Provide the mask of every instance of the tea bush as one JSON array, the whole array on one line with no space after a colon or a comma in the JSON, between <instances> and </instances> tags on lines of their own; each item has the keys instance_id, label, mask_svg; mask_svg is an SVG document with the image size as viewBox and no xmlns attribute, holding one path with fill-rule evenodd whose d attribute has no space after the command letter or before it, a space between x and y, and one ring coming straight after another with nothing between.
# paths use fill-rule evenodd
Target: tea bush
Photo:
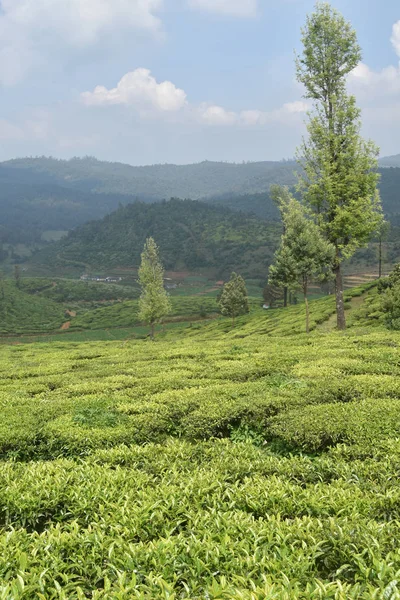
<instances>
[{"instance_id":1,"label":"tea bush","mask_svg":"<svg viewBox=\"0 0 400 600\"><path fill-rule=\"evenodd\" d=\"M186 332L184 336L151 341L59 342L0 347L0 398L2 413L0 432L0 599L7 600L131 600L199 600L400 599L400 552L395 541L400 535L400 388L399 333L381 328L352 327L344 333L316 329L310 336L295 333L303 329L303 306L295 306L286 311L256 312L240 319L235 330L224 319ZM314 322L332 314L332 297L311 303Z\"/></svg>"}]
</instances>

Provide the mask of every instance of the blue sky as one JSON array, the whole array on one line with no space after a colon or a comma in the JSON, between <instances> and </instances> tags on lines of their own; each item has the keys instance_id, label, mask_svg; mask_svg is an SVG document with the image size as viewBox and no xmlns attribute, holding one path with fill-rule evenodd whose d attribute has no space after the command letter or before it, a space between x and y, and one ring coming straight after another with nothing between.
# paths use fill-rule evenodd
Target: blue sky
<instances>
[{"instance_id":1,"label":"blue sky","mask_svg":"<svg viewBox=\"0 0 400 600\"><path fill-rule=\"evenodd\" d=\"M63 158L90 154L99 158L137 164L197 162L203 160L277 160L293 156L304 132L304 121L308 107L295 80L293 55L300 47L300 30L315 4L310 0L140 0L0 0L0 74L1 96L0 129L0 160L27 155L51 155ZM364 134L378 142L382 155L400 153L400 3L396 0L333 0L332 5L340 10L356 27L363 52L363 62L349 78L349 89L356 95L363 110Z\"/></svg>"}]
</instances>

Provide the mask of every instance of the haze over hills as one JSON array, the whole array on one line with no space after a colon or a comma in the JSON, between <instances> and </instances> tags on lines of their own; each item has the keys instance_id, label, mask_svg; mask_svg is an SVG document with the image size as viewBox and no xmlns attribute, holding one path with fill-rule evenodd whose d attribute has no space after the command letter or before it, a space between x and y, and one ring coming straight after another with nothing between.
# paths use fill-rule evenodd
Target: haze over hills
<instances>
[{"instance_id":1,"label":"haze over hills","mask_svg":"<svg viewBox=\"0 0 400 600\"><path fill-rule=\"evenodd\" d=\"M268 194L271 183L293 185L296 181L294 172L297 164L293 161L247 163L239 164L206 162L190 165L157 165L141 167L99 161L93 158L75 158L67 161L41 157L15 159L0 164L0 208L2 216L0 231L0 243L15 244L19 242L30 244L39 243L43 232L50 230L67 231L93 219L99 219L117 209L120 204L128 204L136 201L149 202L176 197L198 199L254 214L267 219L278 219L278 213ZM381 191L385 213L391 215L400 214L400 168L382 168Z\"/></svg>"},{"instance_id":2,"label":"haze over hills","mask_svg":"<svg viewBox=\"0 0 400 600\"><path fill-rule=\"evenodd\" d=\"M384 157L380 159L379 163L381 167L400 167L400 154L396 154L398 155L395 155Z\"/></svg>"},{"instance_id":3,"label":"haze over hills","mask_svg":"<svg viewBox=\"0 0 400 600\"><path fill-rule=\"evenodd\" d=\"M201 163L185 165L164 164L138 167L120 163L103 162L91 157L71 159L67 161L41 157L16 159L0 164L0 166L32 174L36 179L39 175L60 185L91 192L136 195L142 199L178 197L196 199L228 193L245 194L266 191L272 183L291 185L295 182L294 172L296 165L295 161L279 162L260 162L239 164L207 161Z\"/></svg>"}]
</instances>

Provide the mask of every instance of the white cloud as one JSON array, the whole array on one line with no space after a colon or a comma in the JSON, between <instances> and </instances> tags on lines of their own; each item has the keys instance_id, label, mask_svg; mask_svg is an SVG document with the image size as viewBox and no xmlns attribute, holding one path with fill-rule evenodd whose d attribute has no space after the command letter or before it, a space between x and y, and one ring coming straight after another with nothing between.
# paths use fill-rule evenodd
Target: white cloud
<instances>
[{"instance_id":1,"label":"white cloud","mask_svg":"<svg viewBox=\"0 0 400 600\"><path fill-rule=\"evenodd\" d=\"M391 41L399 57L400 55L400 20L393 25Z\"/></svg>"},{"instance_id":2,"label":"white cloud","mask_svg":"<svg viewBox=\"0 0 400 600\"><path fill-rule=\"evenodd\" d=\"M233 111L221 106L205 102L197 106L188 102L185 91L177 87L171 81L158 82L148 69L139 68L124 75L115 88L108 89L104 86L96 86L93 91L86 91L81 94L81 102L88 107L104 107L116 105L122 105L133 109L138 112L141 118L171 114L182 122L195 122L211 126L243 126L252 127L261 126L275 122L286 122L291 119L298 120L300 114L302 119L304 114L309 109L309 105L301 100L285 104L281 107L272 111L251 110Z\"/></svg>"},{"instance_id":3,"label":"white cloud","mask_svg":"<svg viewBox=\"0 0 400 600\"><path fill-rule=\"evenodd\" d=\"M295 101L293 102L284 104L283 107L283 111L288 113L291 114L302 113L306 113L310 108L310 107L306 102L302 101Z\"/></svg>"},{"instance_id":4,"label":"white cloud","mask_svg":"<svg viewBox=\"0 0 400 600\"><path fill-rule=\"evenodd\" d=\"M394 65L390 65L380 70L376 71L372 69L365 63L361 63L349 74L349 84L351 92L355 94L360 99L362 103L371 105L379 97L388 99L400 93L400 63ZM397 54L400 58L400 20L393 25L391 42Z\"/></svg>"},{"instance_id":5,"label":"white cloud","mask_svg":"<svg viewBox=\"0 0 400 600\"><path fill-rule=\"evenodd\" d=\"M379 71L374 71L367 64L361 63L352 71L349 77L349 83L351 91L364 102L372 103L378 97L382 97L396 95L400 92L400 65L396 66L391 65Z\"/></svg>"},{"instance_id":6,"label":"white cloud","mask_svg":"<svg viewBox=\"0 0 400 600\"><path fill-rule=\"evenodd\" d=\"M199 114L200 116L200 120L209 125L229 126L235 124L238 120L238 114L234 112L228 111L222 107L213 105L207 107L205 106L200 108Z\"/></svg>"},{"instance_id":7,"label":"white cloud","mask_svg":"<svg viewBox=\"0 0 400 600\"><path fill-rule=\"evenodd\" d=\"M189 0L189 5L191 8L220 14L224 14L239 17L254 17L257 13L258 0Z\"/></svg>"},{"instance_id":8,"label":"white cloud","mask_svg":"<svg viewBox=\"0 0 400 600\"><path fill-rule=\"evenodd\" d=\"M81 49L99 42L101 37L116 30L145 30L151 33L157 33L162 25L155 14L162 5L164 0L2 0L0 15L0 82L6 85L16 84L31 67L41 63L45 65L53 54L57 54L62 47Z\"/></svg>"},{"instance_id":9,"label":"white cloud","mask_svg":"<svg viewBox=\"0 0 400 600\"><path fill-rule=\"evenodd\" d=\"M268 124L280 122L286 122L301 115L301 118L309 109L309 105L301 101L294 102L285 104L280 108L270 111L263 111L255 109L251 110L245 110L238 112L229 111L222 107L213 105L212 106L202 105L199 110L200 120L210 125L219 125L228 126L237 125L251 127L263 126Z\"/></svg>"},{"instance_id":10,"label":"white cloud","mask_svg":"<svg viewBox=\"0 0 400 600\"><path fill-rule=\"evenodd\" d=\"M177 111L183 108L186 104L186 93L169 81L158 83L149 70L143 68L139 68L134 71L130 72L123 76L115 88L109 89L103 86L97 86L93 92L85 92L81 94L82 102L88 106L96 106L119 105L133 106L143 113L145 113L150 110L163 111Z\"/></svg>"}]
</instances>

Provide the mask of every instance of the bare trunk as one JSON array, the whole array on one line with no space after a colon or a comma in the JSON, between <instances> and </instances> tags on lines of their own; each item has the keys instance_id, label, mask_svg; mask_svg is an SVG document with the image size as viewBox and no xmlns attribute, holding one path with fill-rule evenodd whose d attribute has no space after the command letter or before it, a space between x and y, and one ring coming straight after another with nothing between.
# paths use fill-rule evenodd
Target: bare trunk
<instances>
[{"instance_id":1,"label":"bare trunk","mask_svg":"<svg viewBox=\"0 0 400 600\"><path fill-rule=\"evenodd\" d=\"M379 244L379 269L378 278L380 279L382 276L382 237L380 237Z\"/></svg>"},{"instance_id":2,"label":"bare trunk","mask_svg":"<svg viewBox=\"0 0 400 600\"><path fill-rule=\"evenodd\" d=\"M151 323L151 331L150 336L153 341L155 338L155 324L153 323Z\"/></svg>"},{"instance_id":3,"label":"bare trunk","mask_svg":"<svg viewBox=\"0 0 400 600\"><path fill-rule=\"evenodd\" d=\"M336 306L337 320L337 330L346 330L346 323L344 303L343 286L343 281L340 263L337 263L333 270L335 277Z\"/></svg>"},{"instance_id":4,"label":"bare trunk","mask_svg":"<svg viewBox=\"0 0 400 600\"><path fill-rule=\"evenodd\" d=\"M288 303L288 289L286 286L284 289L284 307L287 307Z\"/></svg>"},{"instance_id":5,"label":"bare trunk","mask_svg":"<svg viewBox=\"0 0 400 600\"><path fill-rule=\"evenodd\" d=\"M305 304L306 310L306 333L309 334L310 330L310 320L309 307L308 298L305 292L304 297Z\"/></svg>"}]
</instances>

